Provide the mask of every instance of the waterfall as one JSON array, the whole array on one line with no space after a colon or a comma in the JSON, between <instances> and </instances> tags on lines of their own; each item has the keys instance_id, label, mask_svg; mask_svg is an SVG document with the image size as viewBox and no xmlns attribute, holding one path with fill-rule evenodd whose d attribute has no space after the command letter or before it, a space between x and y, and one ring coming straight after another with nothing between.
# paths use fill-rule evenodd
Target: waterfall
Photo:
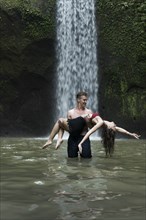
<instances>
[{"instance_id":1,"label":"waterfall","mask_svg":"<svg viewBox=\"0 0 146 220\"><path fill-rule=\"evenodd\" d=\"M57 0L57 45L56 49L57 59L57 86L56 90L57 106L57 117L66 117L68 110L74 107L76 102L76 94L80 91L86 91L89 95L87 107L92 109L94 111L98 111L98 78L97 71L98 73L97 58L97 35L95 19L95 4L94 0Z\"/></svg>"}]
</instances>

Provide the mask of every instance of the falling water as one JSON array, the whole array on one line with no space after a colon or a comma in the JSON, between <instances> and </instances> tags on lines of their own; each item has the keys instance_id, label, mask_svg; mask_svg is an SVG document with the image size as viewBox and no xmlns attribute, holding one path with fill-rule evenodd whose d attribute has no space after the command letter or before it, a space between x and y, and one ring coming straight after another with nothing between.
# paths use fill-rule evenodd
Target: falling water
<instances>
[{"instance_id":1,"label":"falling water","mask_svg":"<svg viewBox=\"0 0 146 220\"><path fill-rule=\"evenodd\" d=\"M98 105L98 78L97 74L98 70L97 61L97 36L95 20L95 5L94 0L57 0L57 59L58 63L57 68L57 112L57 116L66 116L68 109L73 108L75 104L76 93L80 91L85 91L89 93L88 107L92 109L93 111L97 111Z\"/></svg>"}]
</instances>

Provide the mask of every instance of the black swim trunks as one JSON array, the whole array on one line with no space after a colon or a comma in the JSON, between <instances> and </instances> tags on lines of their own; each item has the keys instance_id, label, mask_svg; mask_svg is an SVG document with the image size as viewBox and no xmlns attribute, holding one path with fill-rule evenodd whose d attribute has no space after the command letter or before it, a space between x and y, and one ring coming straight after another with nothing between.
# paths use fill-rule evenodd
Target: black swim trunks
<instances>
[{"instance_id":1,"label":"black swim trunks","mask_svg":"<svg viewBox=\"0 0 146 220\"><path fill-rule=\"evenodd\" d=\"M86 122L84 118L82 117L78 117L74 119L68 119L69 133L73 136L79 136L82 132L86 125Z\"/></svg>"},{"instance_id":2,"label":"black swim trunks","mask_svg":"<svg viewBox=\"0 0 146 220\"><path fill-rule=\"evenodd\" d=\"M78 150L78 145L84 136L81 135L75 136L70 135L68 139L68 147L67 149L68 153L68 157L71 158L78 157L78 153L79 149ZM82 154L80 156L84 158L90 158L92 157L91 150L91 146L89 138L83 142L82 147Z\"/></svg>"}]
</instances>

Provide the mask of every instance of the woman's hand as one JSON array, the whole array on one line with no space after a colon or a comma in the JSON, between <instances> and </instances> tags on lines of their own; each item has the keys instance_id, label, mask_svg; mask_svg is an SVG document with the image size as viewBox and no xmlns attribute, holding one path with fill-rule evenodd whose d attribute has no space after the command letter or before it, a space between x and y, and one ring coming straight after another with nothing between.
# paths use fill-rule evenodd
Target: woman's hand
<instances>
[{"instance_id":1,"label":"woman's hand","mask_svg":"<svg viewBox=\"0 0 146 220\"><path fill-rule=\"evenodd\" d=\"M134 138L139 139L140 136L142 136L135 133L131 133L131 136L136 137Z\"/></svg>"},{"instance_id":2,"label":"woman's hand","mask_svg":"<svg viewBox=\"0 0 146 220\"><path fill-rule=\"evenodd\" d=\"M80 143L78 146L80 154L82 154L82 145Z\"/></svg>"}]
</instances>

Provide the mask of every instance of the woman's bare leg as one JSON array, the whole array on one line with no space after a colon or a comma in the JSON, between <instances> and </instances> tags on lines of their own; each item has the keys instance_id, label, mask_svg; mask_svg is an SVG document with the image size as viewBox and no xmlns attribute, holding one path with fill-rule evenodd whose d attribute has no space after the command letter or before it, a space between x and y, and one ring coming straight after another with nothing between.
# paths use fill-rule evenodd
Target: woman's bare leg
<instances>
[{"instance_id":1,"label":"woman's bare leg","mask_svg":"<svg viewBox=\"0 0 146 220\"><path fill-rule=\"evenodd\" d=\"M64 133L64 131L68 131L69 133L69 129L67 119L61 118L59 120L60 129L59 129L57 142L55 148L56 149L58 149L62 143L63 142L62 138Z\"/></svg>"},{"instance_id":2,"label":"woman's bare leg","mask_svg":"<svg viewBox=\"0 0 146 220\"><path fill-rule=\"evenodd\" d=\"M48 141L43 145L42 149L44 149L48 147L50 145L51 145L53 140L55 136L58 132L60 128L59 123L58 121L57 121L54 126L50 134Z\"/></svg>"},{"instance_id":3,"label":"woman's bare leg","mask_svg":"<svg viewBox=\"0 0 146 220\"><path fill-rule=\"evenodd\" d=\"M64 133L64 129L60 128L58 133L58 137L57 142L55 148L57 150L63 142L63 139L62 138Z\"/></svg>"},{"instance_id":4,"label":"woman's bare leg","mask_svg":"<svg viewBox=\"0 0 146 220\"><path fill-rule=\"evenodd\" d=\"M67 119L63 118L60 118L55 124L50 134L48 141L43 145L42 149L43 149L47 148L50 144L51 145L56 134L59 132L60 128L67 131L69 130L68 127ZM64 131L62 132L61 130L60 132L60 136L58 137L61 137L61 140L64 132Z\"/></svg>"}]
</instances>

